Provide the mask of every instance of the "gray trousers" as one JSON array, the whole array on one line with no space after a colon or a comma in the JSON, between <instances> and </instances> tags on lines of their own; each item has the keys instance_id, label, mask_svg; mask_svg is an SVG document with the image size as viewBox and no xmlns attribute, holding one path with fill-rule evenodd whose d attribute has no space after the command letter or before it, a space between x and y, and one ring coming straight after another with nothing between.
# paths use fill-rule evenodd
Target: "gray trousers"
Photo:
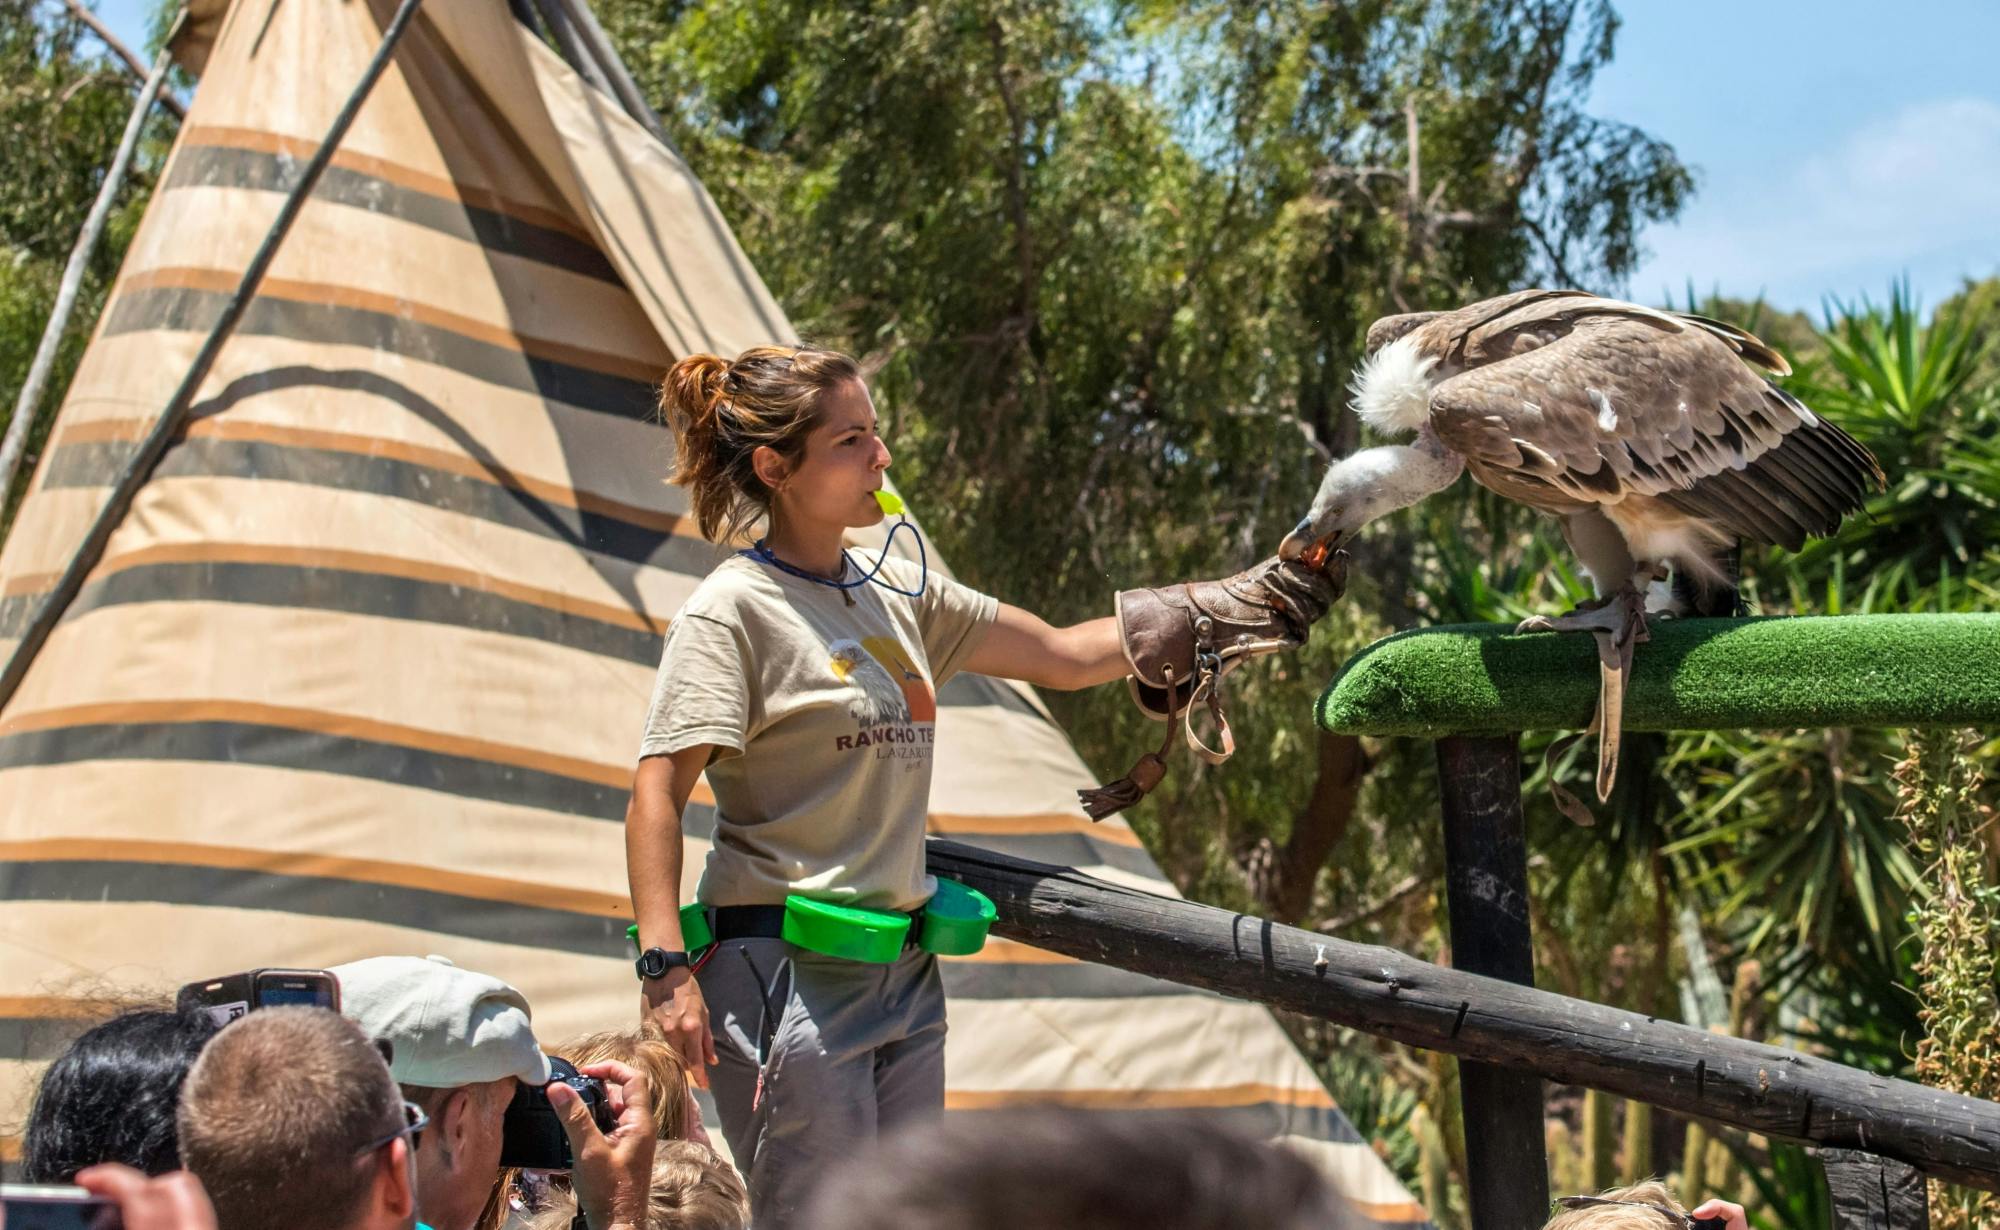
<instances>
[{"instance_id":1,"label":"gray trousers","mask_svg":"<svg viewBox=\"0 0 2000 1230\"><path fill-rule=\"evenodd\" d=\"M848 1161L880 1133L941 1116L944 1097L945 998L935 956L912 948L892 964L869 964L815 954L775 938L725 941L697 976L709 1013L719 1063L709 1073L721 1128L748 1187L757 1230L774 1230L794 1222L822 1174Z\"/></svg>"}]
</instances>

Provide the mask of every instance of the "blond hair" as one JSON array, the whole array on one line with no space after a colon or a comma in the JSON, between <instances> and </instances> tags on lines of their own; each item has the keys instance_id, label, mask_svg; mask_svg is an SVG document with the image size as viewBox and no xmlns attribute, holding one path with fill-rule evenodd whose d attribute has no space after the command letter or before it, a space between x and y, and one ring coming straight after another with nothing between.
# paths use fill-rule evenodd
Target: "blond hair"
<instances>
[{"instance_id":1,"label":"blond hair","mask_svg":"<svg viewBox=\"0 0 2000 1230\"><path fill-rule=\"evenodd\" d=\"M652 1095L653 1112L661 1139L681 1139L687 1134L687 1065L675 1048L664 1037L650 1020L637 1030L600 1032L569 1040L551 1049L553 1053L580 1067L611 1060L635 1067L647 1076Z\"/></svg>"},{"instance_id":2,"label":"blond hair","mask_svg":"<svg viewBox=\"0 0 2000 1230\"><path fill-rule=\"evenodd\" d=\"M857 362L841 352L811 347L758 346L743 352L732 361L713 354L692 354L678 361L663 380L659 396L660 411L676 435L677 451L671 482L686 488L701 534L712 542L734 541L771 510L772 491L755 472L752 460L757 447L770 447L788 462L796 462L803 454L806 437L818 420L818 407L823 394L861 376Z\"/></svg>"},{"instance_id":3,"label":"blond hair","mask_svg":"<svg viewBox=\"0 0 2000 1230\"><path fill-rule=\"evenodd\" d=\"M652 1094L657 1133L662 1142L660 1157L665 1157L667 1145L684 1137L688 1130L687 1065L657 1026L648 1019L638 1030L601 1032L571 1039L550 1048L550 1052L579 1066L613 1060L637 1068L646 1075ZM496 1230L509 1220L508 1195L515 1187L521 1171L517 1168L502 1169L500 1179L476 1223L475 1230ZM548 1224L566 1228L568 1222Z\"/></svg>"},{"instance_id":4,"label":"blond hair","mask_svg":"<svg viewBox=\"0 0 2000 1230\"><path fill-rule=\"evenodd\" d=\"M1673 1230L1678 1223L1671 1221L1655 1208L1638 1207L1644 1205L1662 1206L1683 1214L1687 1211L1672 1196L1664 1184L1656 1180L1649 1180L1628 1187L1609 1189L1597 1194L1600 1199L1637 1202L1629 1205L1589 1205L1560 1211L1547 1221L1541 1230Z\"/></svg>"},{"instance_id":5,"label":"blond hair","mask_svg":"<svg viewBox=\"0 0 2000 1230\"><path fill-rule=\"evenodd\" d=\"M745 1185L737 1172L710 1147L691 1141L671 1140L660 1143L652 1171L646 1230L747 1230L750 1223L750 1207ZM530 1230L568 1230L576 1213L573 1195L561 1199L529 1220Z\"/></svg>"}]
</instances>

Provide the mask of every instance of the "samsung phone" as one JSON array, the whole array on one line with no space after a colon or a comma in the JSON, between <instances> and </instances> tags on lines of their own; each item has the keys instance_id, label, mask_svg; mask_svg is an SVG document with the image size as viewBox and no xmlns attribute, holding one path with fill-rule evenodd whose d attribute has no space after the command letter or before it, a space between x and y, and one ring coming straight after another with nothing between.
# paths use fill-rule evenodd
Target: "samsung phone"
<instances>
[{"instance_id":1,"label":"samsung phone","mask_svg":"<svg viewBox=\"0 0 2000 1230\"><path fill-rule=\"evenodd\" d=\"M176 1006L181 1012L204 1010L219 1024L225 1024L257 1008L285 1005L321 1006L337 1012L340 1006L338 981L330 972L319 970L264 968L186 984L177 993Z\"/></svg>"},{"instance_id":2,"label":"samsung phone","mask_svg":"<svg viewBox=\"0 0 2000 1230\"><path fill-rule=\"evenodd\" d=\"M5 1230L123 1230L122 1217L116 1205L76 1187L51 1185L0 1185L0 1209L4 1209Z\"/></svg>"}]
</instances>

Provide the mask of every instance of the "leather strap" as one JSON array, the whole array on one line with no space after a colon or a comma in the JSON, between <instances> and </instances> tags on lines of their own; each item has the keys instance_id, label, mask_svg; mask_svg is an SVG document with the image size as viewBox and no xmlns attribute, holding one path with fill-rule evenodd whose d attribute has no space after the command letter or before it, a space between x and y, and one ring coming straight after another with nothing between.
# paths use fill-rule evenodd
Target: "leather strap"
<instances>
[{"instance_id":1,"label":"leather strap","mask_svg":"<svg viewBox=\"0 0 2000 1230\"><path fill-rule=\"evenodd\" d=\"M765 938L782 938L786 907L782 905L737 905L714 907L712 927L715 943L736 939ZM911 925L904 942L904 948L914 947L920 942L923 923L923 911L910 912ZM884 911L888 913L903 913L899 911Z\"/></svg>"},{"instance_id":2,"label":"leather strap","mask_svg":"<svg viewBox=\"0 0 2000 1230\"><path fill-rule=\"evenodd\" d=\"M714 907L712 926L715 942L752 938L782 938L785 907L781 905L737 905Z\"/></svg>"}]
</instances>

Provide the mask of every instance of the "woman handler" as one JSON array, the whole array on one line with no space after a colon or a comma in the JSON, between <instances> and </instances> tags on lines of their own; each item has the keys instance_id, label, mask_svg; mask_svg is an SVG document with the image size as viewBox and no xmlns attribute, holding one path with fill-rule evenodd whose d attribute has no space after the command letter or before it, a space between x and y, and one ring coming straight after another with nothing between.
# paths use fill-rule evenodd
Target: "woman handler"
<instances>
[{"instance_id":1,"label":"woman handler","mask_svg":"<svg viewBox=\"0 0 2000 1230\"><path fill-rule=\"evenodd\" d=\"M663 383L662 407L677 436L676 472L704 538L731 543L762 521L766 536L720 563L679 610L666 640L626 820L628 872L639 933L643 1010L712 1085L724 1133L749 1186L758 1227L780 1226L797 1211L820 1170L883 1130L941 1113L946 1008L935 956L912 946L882 964L821 955L779 938L787 897L886 911L919 911L937 887L923 861L937 686L962 669L1067 690L1120 679L1157 649L1132 648L1134 636L1193 662L1188 602L1227 621L1244 646L1295 645L1338 594L1338 576L1273 561L1227 582L1121 594L1120 615L1062 628L899 559L885 559L871 584L842 547L843 532L883 520L876 496L890 461L869 393L852 359L826 350L760 346L731 361L700 354L679 361ZM715 799L715 836L695 897L709 909L717 946L693 973L681 928L682 812L704 769Z\"/></svg>"}]
</instances>

